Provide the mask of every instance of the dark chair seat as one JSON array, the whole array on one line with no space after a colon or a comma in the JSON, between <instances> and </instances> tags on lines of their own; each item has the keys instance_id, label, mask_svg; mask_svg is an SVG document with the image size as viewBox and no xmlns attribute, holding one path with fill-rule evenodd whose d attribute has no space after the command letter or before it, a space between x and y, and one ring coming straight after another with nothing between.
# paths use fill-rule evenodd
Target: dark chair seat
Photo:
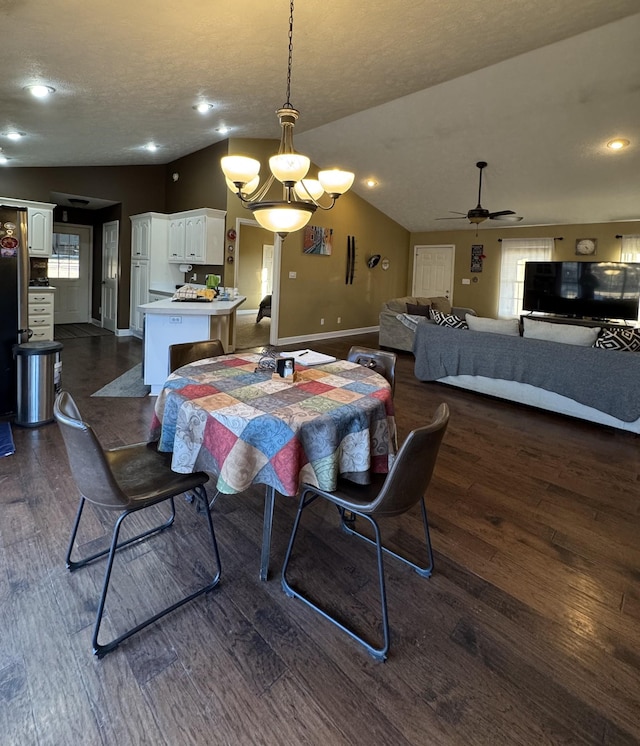
<instances>
[{"instance_id":1,"label":"dark chair seat","mask_svg":"<svg viewBox=\"0 0 640 746\"><path fill-rule=\"evenodd\" d=\"M170 469L170 455L157 452L154 444L138 443L107 450L103 449L91 426L84 422L72 397L67 391L61 391L54 402L54 415L62 434L73 477L80 494L80 499L66 555L66 567L72 571L108 554L106 570L93 633L93 652L100 658L114 649L123 641L177 608L214 588L219 582L221 570L220 559L206 492L204 488L209 476L203 472L179 474ZM122 548L168 528L173 524L176 515L174 498L182 493L195 495L198 509L206 518L215 566L214 575L205 585L119 635L106 644L98 641L116 551ZM85 503L90 502L104 509L117 511L110 547L78 560L71 559ZM119 543L119 533L124 520L131 514L168 500L171 510L169 516L163 523Z\"/></svg>"},{"instance_id":2,"label":"dark chair seat","mask_svg":"<svg viewBox=\"0 0 640 746\"><path fill-rule=\"evenodd\" d=\"M220 356L225 354L224 348L221 340L217 339L212 340L208 340L180 343L173 344L169 346L169 363L170 373L183 366L196 361L207 358Z\"/></svg>"}]
</instances>

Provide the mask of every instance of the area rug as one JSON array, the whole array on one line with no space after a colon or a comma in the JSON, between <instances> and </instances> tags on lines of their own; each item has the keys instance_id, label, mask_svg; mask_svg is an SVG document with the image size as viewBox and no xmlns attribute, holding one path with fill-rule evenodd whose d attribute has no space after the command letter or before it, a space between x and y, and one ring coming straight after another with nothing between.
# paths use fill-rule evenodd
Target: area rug
<instances>
[{"instance_id":1,"label":"area rug","mask_svg":"<svg viewBox=\"0 0 640 746\"><path fill-rule=\"evenodd\" d=\"M92 395L94 397L143 397L148 395L150 391L150 386L144 384L142 374L142 364L139 363L128 371L104 386Z\"/></svg>"},{"instance_id":2,"label":"area rug","mask_svg":"<svg viewBox=\"0 0 640 746\"><path fill-rule=\"evenodd\" d=\"M8 422L2 422L0 425L0 457L10 456L15 453L15 447L12 435L10 423Z\"/></svg>"},{"instance_id":3,"label":"area rug","mask_svg":"<svg viewBox=\"0 0 640 746\"><path fill-rule=\"evenodd\" d=\"M80 323L78 324L56 324L54 327L54 338L56 341L95 336L108 336L114 334L108 330L89 323Z\"/></svg>"}]
</instances>

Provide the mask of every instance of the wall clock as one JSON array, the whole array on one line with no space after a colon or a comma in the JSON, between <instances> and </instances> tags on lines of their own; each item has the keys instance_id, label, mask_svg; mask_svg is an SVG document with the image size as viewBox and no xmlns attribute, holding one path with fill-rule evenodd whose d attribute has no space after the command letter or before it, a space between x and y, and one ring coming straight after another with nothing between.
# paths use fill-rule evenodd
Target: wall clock
<instances>
[{"instance_id":1,"label":"wall clock","mask_svg":"<svg viewBox=\"0 0 640 746\"><path fill-rule=\"evenodd\" d=\"M576 242L575 254L583 256L596 255L597 239L593 238L583 238L581 239L577 239Z\"/></svg>"}]
</instances>

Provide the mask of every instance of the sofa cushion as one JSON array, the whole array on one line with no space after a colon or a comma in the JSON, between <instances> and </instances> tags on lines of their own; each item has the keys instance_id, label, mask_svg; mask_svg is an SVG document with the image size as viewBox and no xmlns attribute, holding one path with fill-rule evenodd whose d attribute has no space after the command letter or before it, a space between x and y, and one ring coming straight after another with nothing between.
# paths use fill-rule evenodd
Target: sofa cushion
<instances>
[{"instance_id":1,"label":"sofa cushion","mask_svg":"<svg viewBox=\"0 0 640 746\"><path fill-rule=\"evenodd\" d=\"M519 323L517 319L496 319L485 317L480 317L469 314L465 314L465 319L470 330L475 331L503 334L513 336L520 336Z\"/></svg>"},{"instance_id":2,"label":"sofa cushion","mask_svg":"<svg viewBox=\"0 0 640 746\"><path fill-rule=\"evenodd\" d=\"M431 316L438 325L443 326L460 329L467 329L469 328L466 321L454 315L444 313L433 308L431 311Z\"/></svg>"},{"instance_id":3,"label":"sofa cushion","mask_svg":"<svg viewBox=\"0 0 640 746\"><path fill-rule=\"evenodd\" d=\"M434 309L439 311L445 314L451 314L452 308L451 304L448 298L444 297L436 297L432 298L419 298L417 299L419 303L430 303L432 310Z\"/></svg>"},{"instance_id":4,"label":"sofa cushion","mask_svg":"<svg viewBox=\"0 0 640 746\"><path fill-rule=\"evenodd\" d=\"M413 304L415 303L406 302L406 313L411 315L418 316L422 316L429 317L430 313L430 305L424 305L419 303Z\"/></svg>"},{"instance_id":5,"label":"sofa cushion","mask_svg":"<svg viewBox=\"0 0 640 746\"><path fill-rule=\"evenodd\" d=\"M632 328L608 329L604 328L598 337L593 346L599 348L611 350L626 351L636 352L640 350L640 330Z\"/></svg>"},{"instance_id":6,"label":"sofa cushion","mask_svg":"<svg viewBox=\"0 0 640 746\"><path fill-rule=\"evenodd\" d=\"M581 346L593 346L601 330L601 327L588 327L576 325L560 324L529 319L523 316L524 331L523 329L523 337L556 342Z\"/></svg>"}]
</instances>

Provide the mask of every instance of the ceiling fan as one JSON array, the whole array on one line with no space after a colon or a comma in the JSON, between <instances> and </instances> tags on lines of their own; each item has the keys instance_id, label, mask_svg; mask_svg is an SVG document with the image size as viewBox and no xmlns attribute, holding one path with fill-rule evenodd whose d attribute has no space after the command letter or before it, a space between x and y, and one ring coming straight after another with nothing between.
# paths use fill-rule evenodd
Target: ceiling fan
<instances>
[{"instance_id":1,"label":"ceiling fan","mask_svg":"<svg viewBox=\"0 0 640 746\"><path fill-rule=\"evenodd\" d=\"M495 212L491 212L481 206L482 176L483 169L487 167L487 162L480 161L475 164L480 171L479 177L478 200L477 206L466 213L462 213L455 211L450 211L460 217L453 218L436 218L437 220L460 219L468 219L470 223L478 225L488 219L509 222L519 222L524 218L517 216L513 210L504 210Z\"/></svg>"}]
</instances>

